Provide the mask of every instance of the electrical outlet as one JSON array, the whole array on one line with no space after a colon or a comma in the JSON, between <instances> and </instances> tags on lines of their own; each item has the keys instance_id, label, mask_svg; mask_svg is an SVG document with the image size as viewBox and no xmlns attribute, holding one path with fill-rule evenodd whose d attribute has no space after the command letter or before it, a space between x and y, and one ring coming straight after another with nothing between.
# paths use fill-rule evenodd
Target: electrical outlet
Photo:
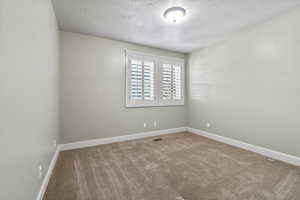
<instances>
[{"instance_id":1,"label":"electrical outlet","mask_svg":"<svg viewBox=\"0 0 300 200\"><path fill-rule=\"evenodd\" d=\"M207 129L208 128L210 127L210 123L207 122L206 125Z\"/></svg>"},{"instance_id":2,"label":"electrical outlet","mask_svg":"<svg viewBox=\"0 0 300 200\"><path fill-rule=\"evenodd\" d=\"M42 176L42 165L39 165L38 168L39 177L41 178Z\"/></svg>"},{"instance_id":3,"label":"electrical outlet","mask_svg":"<svg viewBox=\"0 0 300 200\"><path fill-rule=\"evenodd\" d=\"M157 122L155 120L153 123L154 127L158 126L157 125Z\"/></svg>"},{"instance_id":4,"label":"electrical outlet","mask_svg":"<svg viewBox=\"0 0 300 200\"><path fill-rule=\"evenodd\" d=\"M55 140L53 140L53 146L55 149L57 145L57 141Z\"/></svg>"},{"instance_id":5,"label":"electrical outlet","mask_svg":"<svg viewBox=\"0 0 300 200\"><path fill-rule=\"evenodd\" d=\"M142 125L145 127L147 127L147 124L145 123Z\"/></svg>"}]
</instances>

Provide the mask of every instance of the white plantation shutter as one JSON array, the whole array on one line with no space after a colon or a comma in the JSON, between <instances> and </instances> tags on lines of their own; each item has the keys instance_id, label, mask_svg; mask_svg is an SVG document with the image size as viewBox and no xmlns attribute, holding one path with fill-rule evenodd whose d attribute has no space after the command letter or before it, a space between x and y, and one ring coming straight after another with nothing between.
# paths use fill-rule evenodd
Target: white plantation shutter
<instances>
[{"instance_id":1,"label":"white plantation shutter","mask_svg":"<svg viewBox=\"0 0 300 200\"><path fill-rule=\"evenodd\" d=\"M182 71L182 67L179 65L173 65L172 87L172 91L173 99L176 101L182 101L183 99L183 92L182 94L183 87L182 89L183 85Z\"/></svg>"},{"instance_id":2,"label":"white plantation shutter","mask_svg":"<svg viewBox=\"0 0 300 200\"><path fill-rule=\"evenodd\" d=\"M131 51L127 51L126 56L126 106L129 107L161 106L174 105L184 105L184 63L182 59L172 58L168 57L156 56L144 54L137 52Z\"/></svg>"},{"instance_id":3,"label":"white plantation shutter","mask_svg":"<svg viewBox=\"0 0 300 200\"><path fill-rule=\"evenodd\" d=\"M142 61L140 60L134 59L130 59L129 63L130 63L131 68L130 75L130 96L131 100L140 101L142 101L143 97L143 92L142 94L143 86L143 68Z\"/></svg>"},{"instance_id":4,"label":"white plantation shutter","mask_svg":"<svg viewBox=\"0 0 300 200\"><path fill-rule=\"evenodd\" d=\"M183 68L183 64L177 64L162 62L160 65L160 95L160 104L165 105L182 105L184 102L184 96L183 89L184 81Z\"/></svg>"},{"instance_id":5,"label":"white plantation shutter","mask_svg":"<svg viewBox=\"0 0 300 200\"><path fill-rule=\"evenodd\" d=\"M127 73L127 107L137 107L147 105L153 105L158 100L155 94L156 90L155 85L156 87L155 79L156 75L155 74L156 68L154 59L150 59L143 56L136 56L132 55L127 57L127 66L128 64Z\"/></svg>"},{"instance_id":6,"label":"white plantation shutter","mask_svg":"<svg viewBox=\"0 0 300 200\"><path fill-rule=\"evenodd\" d=\"M163 64L161 67L161 89L162 95L161 99L164 100L171 100L172 98L172 65L168 64Z\"/></svg>"},{"instance_id":7,"label":"white plantation shutter","mask_svg":"<svg viewBox=\"0 0 300 200\"><path fill-rule=\"evenodd\" d=\"M154 81L155 72L154 61L144 61L144 66L143 64L144 69L143 74L144 78L142 79L144 80L143 84L144 88L143 87L144 95L144 101L150 101L150 102L154 101L156 97L155 96L154 91L155 93L155 85Z\"/></svg>"}]
</instances>

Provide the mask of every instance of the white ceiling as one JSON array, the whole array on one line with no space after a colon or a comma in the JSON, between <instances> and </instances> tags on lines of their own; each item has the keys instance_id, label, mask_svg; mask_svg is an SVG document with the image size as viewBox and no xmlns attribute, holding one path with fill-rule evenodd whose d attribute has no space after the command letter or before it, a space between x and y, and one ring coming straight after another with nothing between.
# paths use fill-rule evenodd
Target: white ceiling
<instances>
[{"instance_id":1,"label":"white ceiling","mask_svg":"<svg viewBox=\"0 0 300 200\"><path fill-rule=\"evenodd\" d=\"M300 5L300 0L53 0L54 5L60 28L65 31L75 32L95 35L155 47L182 52L190 52L196 49L202 48L224 39L230 34L243 28L249 25L256 24L281 14L295 7ZM164 10L172 6L183 6L187 11L187 17L180 23L176 24L166 23L162 17Z\"/></svg>"}]
</instances>

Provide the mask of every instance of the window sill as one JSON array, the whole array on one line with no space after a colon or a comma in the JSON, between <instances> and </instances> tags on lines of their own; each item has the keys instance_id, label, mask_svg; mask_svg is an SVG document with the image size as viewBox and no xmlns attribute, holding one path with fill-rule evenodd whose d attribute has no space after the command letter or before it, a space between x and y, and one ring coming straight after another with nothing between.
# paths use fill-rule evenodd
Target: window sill
<instances>
[{"instance_id":1,"label":"window sill","mask_svg":"<svg viewBox=\"0 0 300 200\"><path fill-rule=\"evenodd\" d=\"M169 107L180 106L184 106L184 103L178 103L174 104L148 104L132 105L127 105L124 107L129 108L140 108L155 107Z\"/></svg>"}]
</instances>

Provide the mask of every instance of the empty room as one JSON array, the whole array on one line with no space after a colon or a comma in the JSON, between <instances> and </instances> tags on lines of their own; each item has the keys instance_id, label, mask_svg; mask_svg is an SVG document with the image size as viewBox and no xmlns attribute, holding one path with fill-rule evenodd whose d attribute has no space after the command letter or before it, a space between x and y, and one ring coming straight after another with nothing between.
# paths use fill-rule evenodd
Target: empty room
<instances>
[{"instance_id":1,"label":"empty room","mask_svg":"<svg viewBox=\"0 0 300 200\"><path fill-rule=\"evenodd\" d=\"M300 200L300 0L0 0L0 200Z\"/></svg>"}]
</instances>

